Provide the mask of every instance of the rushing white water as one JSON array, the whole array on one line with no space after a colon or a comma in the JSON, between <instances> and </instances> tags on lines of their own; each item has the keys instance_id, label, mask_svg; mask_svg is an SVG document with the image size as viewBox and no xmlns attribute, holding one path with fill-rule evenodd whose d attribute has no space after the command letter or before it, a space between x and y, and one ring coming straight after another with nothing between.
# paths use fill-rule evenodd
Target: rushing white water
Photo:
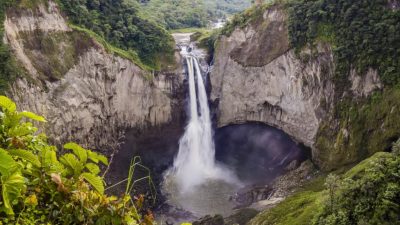
<instances>
[{"instance_id":1,"label":"rushing white water","mask_svg":"<svg viewBox=\"0 0 400 225\"><path fill-rule=\"evenodd\" d=\"M217 164L215 160L215 148L212 136L212 127L206 89L200 67L198 61L193 55L187 54L186 59L188 70L189 92L190 115L190 119L183 136L180 141L178 154L175 159L173 166L167 173L167 176L171 176L182 193L193 191L195 187L205 183L208 180L222 180L226 182L236 182L233 175L229 171L221 165Z\"/></svg>"}]
</instances>

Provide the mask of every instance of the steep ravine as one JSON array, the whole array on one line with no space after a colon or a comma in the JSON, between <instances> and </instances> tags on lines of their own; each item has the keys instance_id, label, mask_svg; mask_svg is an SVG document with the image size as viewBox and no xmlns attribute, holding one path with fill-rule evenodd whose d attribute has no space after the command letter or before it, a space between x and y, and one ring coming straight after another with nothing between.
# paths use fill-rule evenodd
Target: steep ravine
<instances>
[{"instance_id":1,"label":"steep ravine","mask_svg":"<svg viewBox=\"0 0 400 225\"><path fill-rule=\"evenodd\" d=\"M275 5L270 7L256 19L242 28L237 28L228 36L223 36L216 42L215 61L211 75L212 90L211 97L218 110L218 126L241 123L248 121L259 121L280 128L300 142L312 148L312 155L314 162L324 169L336 168L360 160L361 156L353 152L321 152L316 146L317 134L323 121L328 120L335 105L335 85L334 81L335 65L333 53L329 44L321 42L311 48L305 48L298 54L289 46L287 25L288 21L287 14L281 6ZM371 69L368 73L362 76L352 72L349 80L352 89L348 91L356 98L369 96L373 91L382 87L377 71Z\"/></svg>"}]
</instances>

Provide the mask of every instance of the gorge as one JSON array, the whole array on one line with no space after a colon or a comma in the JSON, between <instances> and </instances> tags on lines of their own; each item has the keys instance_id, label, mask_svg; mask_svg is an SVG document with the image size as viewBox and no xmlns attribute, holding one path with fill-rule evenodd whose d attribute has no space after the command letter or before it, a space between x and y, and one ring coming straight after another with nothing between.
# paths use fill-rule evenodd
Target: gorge
<instances>
[{"instance_id":1,"label":"gorge","mask_svg":"<svg viewBox=\"0 0 400 225\"><path fill-rule=\"evenodd\" d=\"M72 8L69 1L37 0L28 3L20 0L5 9L3 43L9 50L11 59L19 69L15 78L9 80L5 92L16 104L21 111L31 111L46 118L47 123L34 125L47 134L49 142L61 149L60 154L66 152L62 145L72 141L107 156L111 165L99 168L105 172L106 194L124 195L125 187L113 185L146 176L147 171L135 170L135 176L127 179L132 159L139 155L143 165L149 169L157 194L156 200L148 196L152 189L147 182L141 182L134 187L134 201L144 196L145 208L153 211L154 215L144 209L139 213L156 219L161 224L178 224L191 221L195 224L211 225L238 224L338 224L342 218L346 225L366 220L382 202L395 202L399 199L398 180L394 174L397 163L396 147L391 147L400 136L400 102L398 84L398 43L399 14L397 1L373 1L372 7L363 1L356 4L360 12L346 2L335 3L327 0L315 1L275 1L251 8L231 18L223 28L212 31L195 30L188 33L170 34L161 27L141 18L135 11L136 3L132 3L124 13L132 13L132 17L123 16L124 22L107 24L122 34L116 33L98 32L106 25L99 22L92 26L86 20L81 23L75 17L82 8ZM352 217L353 213L343 205L349 193L363 193L358 182L367 182L377 170L374 165L390 171L376 176L374 185L382 188L370 188L362 198L379 200L359 218ZM105 6L112 8L114 3L99 0L99 11L94 13L97 3L89 1L83 5L94 15L114 12L105 10ZM379 224L383 217L393 221L400 208L394 204L389 207L391 213L375 216L372 224ZM338 208L328 207L332 198L325 189L324 183L336 195ZM126 37L139 42L126 46L121 45ZM164 43L160 46L146 45L152 41ZM374 193L383 190L394 194L380 195ZM372 29L376 34L376 42L371 37ZM356 35L347 35L350 27ZM359 204L355 200L346 203Z\"/></svg>"}]
</instances>

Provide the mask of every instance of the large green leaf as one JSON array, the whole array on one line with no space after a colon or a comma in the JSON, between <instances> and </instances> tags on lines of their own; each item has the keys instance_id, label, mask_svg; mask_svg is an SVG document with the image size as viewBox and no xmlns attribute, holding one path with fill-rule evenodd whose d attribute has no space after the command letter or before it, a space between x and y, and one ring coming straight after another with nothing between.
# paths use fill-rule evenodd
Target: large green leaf
<instances>
[{"instance_id":1,"label":"large green leaf","mask_svg":"<svg viewBox=\"0 0 400 225\"><path fill-rule=\"evenodd\" d=\"M19 158L23 159L33 164L34 166L41 167L41 164L38 156L34 154L30 151L19 149L17 150L9 150L10 155L15 156Z\"/></svg>"},{"instance_id":2,"label":"large green leaf","mask_svg":"<svg viewBox=\"0 0 400 225\"><path fill-rule=\"evenodd\" d=\"M42 154L41 161L42 167L45 167L47 173L65 173L64 169L63 164L60 163L57 158L56 151L50 146L49 146L42 149Z\"/></svg>"},{"instance_id":3,"label":"large green leaf","mask_svg":"<svg viewBox=\"0 0 400 225\"><path fill-rule=\"evenodd\" d=\"M20 112L19 114L24 117L37 121L42 122L47 122L45 118L34 113L33 112L23 111L24 112Z\"/></svg>"},{"instance_id":4,"label":"large green leaf","mask_svg":"<svg viewBox=\"0 0 400 225\"><path fill-rule=\"evenodd\" d=\"M98 165L93 163L88 163L87 162L86 167L90 172L91 173L95 175L98 175L100 173L100 169Z\"/></svg>"},{"instance_id":5,"label":"large green leaf","mask_svg":"<svg viewBox=\"0 0 400 225\"><path fill-rule=\"evenodd\" d=\"M24 187L24 177L19 173L21 172L16 172L9 176L1 176L2 192L2 197L4 205L5 210L7 214L12 215L14 214L12 207L12 202L20 196L22 191Z\"/></svg>"},{"instance_id":6,"label":"large green leaf","mask_svg":"<svg viewBox=\"0 0 400 225\"><path fill-rule=\"evenodd\" d=\"M69 153L64 155L60 158L60 162L66 166L72 171L74 176L79 176L81 173L83 169L83 165L82 162L79 161L74 154L71 154Z\"/></svg>"},{"instance_id":7,"label":"large green leaf","mask_svg":"<svg viewBox=\"0 0 400 225\"><path fill-rule=\"evenodd\" d=\"M9 111L10 112L15 112L16 110L16 104L10 99L5 96L0 96L0 107L2 107L4 109Z\"/></svg>"},{"instance_id":8,"label":"large green leaf","mask_svg":"<svg viewBox=\"0 0 400 225\"><path fill-rule=\"evenodd\" d=\"M0 149L0 174L6 176L7 176L12 173L18 168L18 164L16 162L8 152L3 149Z\"/></svg>"},{"instance_id":9,"label":"large green leaf","mask_svg":"<svg viewBox=\"0 0 400 225\"><path fill-rule=\"evenodd\" d=\"M108 165L108 160L106 156L105 158L105 156L92 151L88 151L90 150L86 151L88 152L88 158L92 161L96 163L100 162L99 161L103 163L104 165Z\"/></svg>"},{"instance_id":10,"label":"large green leaf","mask_svg":"<svg viewBox=\"0 0 400 225\"><path fill-rule=\"evenodd\" d=\"M65 143L64 148L67 149L72 150L77 157L78 155L78 157L83 164L85 164L87 160L88 156L87 154L87 150L75 143L71 142L66 144Z\"/></svg>"},{"instance_id":11,"label":"large green leaf","mask_svg":"<svg viewBox=\"0 0 400 225\"><path fill-rule=\"evenodd\" d=\"M23 123L11 128L8 132L8 135L11 137L25 136L30 134L34 134L37 130L36 126L35 128L31 123Z\"/></svg>"},{"instance_id":12,"label":"large green leaf","mask_svg":"<svg viewBox=\"0 0 400 225\"><path fill-rule=\"evenodd\" d=\"M101 177L94 175L90 173L85 173L81 174L81 177L85 179L88 183L92 185L93 188L101 194L104 194L104 186L103 179Z\"/></svg>"}]
</instances>

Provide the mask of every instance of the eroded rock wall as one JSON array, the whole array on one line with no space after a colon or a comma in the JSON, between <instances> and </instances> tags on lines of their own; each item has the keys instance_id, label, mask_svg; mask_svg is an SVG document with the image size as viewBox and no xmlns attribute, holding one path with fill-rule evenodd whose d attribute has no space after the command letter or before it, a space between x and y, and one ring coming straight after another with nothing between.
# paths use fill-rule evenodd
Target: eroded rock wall
<instances>
[{"instance_id":1,"label":"eroded rock wall","mask_svg":"<svg viewBox=\"0 0 400 225\"><path fill-rule=\"evenodd\" d=\"M131 128L143 128L169 123L175 119L173 114L177 107L178 101L175 97L184 77L178 72L151 74L141 69L130 61L109 53L100 45L93 40L89 46L85 46L86 50L75 55L74 65L59 79L50 81L41 78L35 63L45 51L40 48L27 52L24 38L28 34L43 33L47 35L71 32L56 5L51 0L47 6L41 5L32 11L19 12L8 15L5 22L6 38L19 62L24 66L27 72L27 76L19 78L12 86L9 94L21 109L28 110L45 116L48 121L44 128L56 144L68 141L76 141L90 148L102 149L106 150L115 145L126 129ZM59 42L55 47L63 51L65 43Z\"/></svg>"},{"instance_id":2,"label":"eroded rock wall","mask_svg":"<svg viewBox=\"0 0 400 225\"><path fill-rule=\"evenodd\" d=\"M320 166L326 169L332 168L332 163L343 165L356 161L358 156L340 157L341 162L335 162L336 153L332 151L327 157L334 160L326 162L319 159L319 150L315 147L318 131L322 121L327 120L335 105L335 63L333 53L329 44L320 42L315 46L304 48L299 54L289 47L287 25L287 15L284 9L278 6L271 6L260 17L243 28L236 28L230 36L222 36L216 45L215 62L211 73L212 89L211 97L218 110L218 125L221 126L249 121L259 121L280 128L300 142L312 148L314 160ZM377 72L371 69L365 76L359 76L353 71L349 79L352 94L359 97L368 96L372 91L382 87Z\"/></svg>"},{"instance_id":3,"label":"eroded rock wall","mask_svg":"<svg viewBox=\"0 0 400 225\"><path fill-rule=\"evenodd\" d=\"M280 49L280 46L288 46L288 38L278 39L282 33L287 34L285 20L286 16L283 9L276 8L265 12L261 23L273 24L280 23L280 27L271 27L259 25L255 26L248 26L243 29L237 29L228 37L222 37L217 46L215 61L211 76L212 82L212 99L219 102L219 126L248 121L257 121L264 122L282 129L289 134L307 145L312 146L319 125L319 121L325 114L321 102L331 102L334 94L334 86L330 80L333 75L332 53L329 46L319 46L314 58L306 63L294 54L294 50ZM239 63L230 57L233 50L237 55L238 46L250 46L246 49L257 49L266 43L271 46L271 52L275 55L280 52L279 56L272 58L269 51L264 51L264 58L271 58L264 65L254 66L248 65L243 62ZM244 48L240 54L247 54ZM275 44L268 43L271 41L279 42ZM265 36L266 29L270 35ZM254 37L258 35L263 38ZM257 29L264 26L264 29ZM276 45L278 49L273 49Z\"/></svg>"}]
</instances>

